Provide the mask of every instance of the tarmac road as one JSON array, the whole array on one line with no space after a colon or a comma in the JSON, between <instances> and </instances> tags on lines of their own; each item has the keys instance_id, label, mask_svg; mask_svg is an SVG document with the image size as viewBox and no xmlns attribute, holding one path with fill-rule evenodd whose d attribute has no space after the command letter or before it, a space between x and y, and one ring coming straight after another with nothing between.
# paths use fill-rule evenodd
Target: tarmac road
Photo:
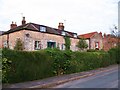
<instances>
[{"instance_id":1,"label":"tarmac road","mask_svg":"<svg viewBox=\"0 0 120 90\"><path fill-rule=\"evenodd\" d=\"M77 80L71 81L54 87L52 88L118 88L118 68L115 68L115 69L99 73L92 76L91 76Z\"/></svg>"}]
</instances>

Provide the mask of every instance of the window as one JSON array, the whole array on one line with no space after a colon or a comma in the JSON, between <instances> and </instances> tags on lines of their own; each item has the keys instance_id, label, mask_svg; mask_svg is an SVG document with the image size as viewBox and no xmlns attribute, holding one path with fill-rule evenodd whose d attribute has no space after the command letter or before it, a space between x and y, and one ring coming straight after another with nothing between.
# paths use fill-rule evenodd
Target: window
<instances>
[{"instance_id":1,"label":"window","mask_svg":"<svg viewBox=\"0 0 120 90\"><path fill-rule=\"evenodd\" d=\"M97 42L95 42L95 49L99 49L99 43Z\"/></svg>"},{"instance_id":2,"label":"window","mask_svg":"<svg viewBox=\"0 0 120 90\"><path fill-rule=\"evenodd\" d=\"M77 34L74 34L74 37L77 38Z\"/></svg>"},{"instance_id":3,"label":"window","mask_svg":"<svg viewBox=\"0 0 120 90\"><path fill-rule=\"evenodd\" d=\"M56 42L47 42L47 47L50 48L56 48Z\"/></svg>"},{"instance_id":4,"label":"window","mask_svg":"<svg viewBox=\"0 0 120 90\"><path fill-rule=\"evenodd\" d=\"M46 32L46 27L40 26L40 31L42 32Z\"/></svg>"},{"instance_id":5,"label":"window","mask_svg":"<svg viewBox=\"0 0 120 90\"><path fill-rule=\"evenodd\" d=\"M61 49L64 50L65 50L65 45L63 43Z\"/></svg>"},{"instance_id":6,"label":"window","mask_svg":"<svg viewBox=\"0 0 120 90\"><path fill-rule=\"evenodd\" d=\"M3 43L3 47L8 47L8 45L7 41L4 41Z\"/></svg>"},{"instance_id":7,"label":"window","mask_svg":"<svg viewBox=\"0 0 120 90\"><path fill-rule=\"evenodd\" d=\"M63 31L62 30L62 34L64 37L66 33Z\"/></svg>"},{"instance_id":8,"label":"window","mask_svg":"<svg viewBox=\"0 0 120 90\"><path fill-rule=\"evenodd\" d=\"M35 41L34 48L36 50L41 49L41 41Z\"/></svg>"}]
</instances>

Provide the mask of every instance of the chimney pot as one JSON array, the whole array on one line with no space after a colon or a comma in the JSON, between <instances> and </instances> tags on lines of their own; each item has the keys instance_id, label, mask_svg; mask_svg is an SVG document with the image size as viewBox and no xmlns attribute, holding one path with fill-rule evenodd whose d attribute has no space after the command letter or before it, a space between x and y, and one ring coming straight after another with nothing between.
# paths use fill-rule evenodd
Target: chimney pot
<instances>
[{"instance_id":1,"label":"chimney pot","mask_svg":"<svg viewBox=\"0 0 120 90\"><path fill-rule=\"evenodd\" d=\"M60 22L58 26L59 31L60 30L64 30L64 27L63 23Z\"/></svg>"},{"instance_id":2,"label":"chimney pot","mask_svg":"<svg viewBox=\"0 0 120 90\"><path fill-rule=\"evenodd\" d=\"M23 16L22 25L26 24L25 16L24 18Z\"/></svg>"},{"instance_id":3,"label":"chimney pot","mask_svg":"<svg viewBox=\"0 0 120 90\"><path fill-rule=\"evenodd\" d=\"M14 23L13 20L11 26L10 24L10 29L16 28L17 26L16 21L14 25Z\"/></svg>"}]
</instances>

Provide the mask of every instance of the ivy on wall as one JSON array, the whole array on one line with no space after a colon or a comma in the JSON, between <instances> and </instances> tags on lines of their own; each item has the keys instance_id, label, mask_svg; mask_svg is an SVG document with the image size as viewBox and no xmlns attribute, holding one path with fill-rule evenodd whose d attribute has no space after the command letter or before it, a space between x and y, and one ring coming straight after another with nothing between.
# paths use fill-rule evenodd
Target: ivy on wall
<instances>
[{"instance_id":1,"label":"ivy on wall","mask_svg":"<svg viewBox=\"0 0 120 90\"><path fill-rule=\"evenodd\" d=\"M69 37L66 36L64 37L65 41L65 50L70 50L71 41Z\"/></svg>"}]
</instances>

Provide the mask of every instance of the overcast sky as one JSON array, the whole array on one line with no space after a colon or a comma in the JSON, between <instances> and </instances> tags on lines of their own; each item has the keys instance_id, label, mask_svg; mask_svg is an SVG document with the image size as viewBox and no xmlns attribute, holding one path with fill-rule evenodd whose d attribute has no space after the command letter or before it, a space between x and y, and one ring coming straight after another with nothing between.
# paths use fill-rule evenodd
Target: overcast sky
<instances>
[{"instance_id":1,"label":"overcast sky","mask_svg":"<svg viewBox=\"0 0 120 90\"><path fill-rule=\"evenodd\" d=\"M110 28L114 27L112 26L114 25L118 25L118 1L120 1L120 0L0 0L0 31L6 31L10 29L10 25L12 21L17 22L17 25L21 25L22 16L25 16L26 18L27 23L29 23L30 22L48 26L55 28L57 28L59 22L63 22L65 26L65 30L78 33L78 34L82 34L84 33L97 31L100 32L100 31L104 33L110 33Z\"/></svg>"}]
</instances>

